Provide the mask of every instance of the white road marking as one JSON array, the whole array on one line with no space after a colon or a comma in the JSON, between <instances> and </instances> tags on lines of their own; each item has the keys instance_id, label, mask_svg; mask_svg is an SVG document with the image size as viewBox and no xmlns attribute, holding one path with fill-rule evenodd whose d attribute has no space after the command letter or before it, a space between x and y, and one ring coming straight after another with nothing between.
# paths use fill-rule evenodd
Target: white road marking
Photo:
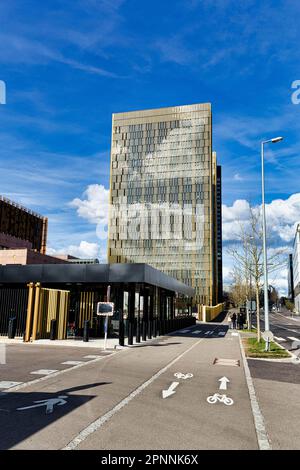
<instances>
[{"instance_id":1,"label":"white road marking","mask_svg":"<svg viewBox=\"0 0 300 470\"><path fill-rule=\"evenodd\" d=\"M295 337L286 337L289 339L293 341L300 341L300 339Z\"/></svg>"},{"instance_id":2,"label":"white road marking","mask_svg":"<svg viewBox=\"0 0 300 470\"><path fill-rule=\"evenodd\" d=\"M205 331L205 335L211 334L212 332L211 331L207 331L206 333Z\"/></svg>"},{"instance_id":3,"label":"white road marking","mask_svg":"<svg viewBox=\"0 0 300 470\"><path fill-rule=\"evenodd\" d=\"M11 388L18 385L22 384L22 382L5 381L0 381L0 388L7 389Z\"/></svg>"},{"instance_id":4,"label":"white road marking","mask_svg":"<svg viewBox=\"0 0 300 470\"><path fill-rule=\"evenodd\" d=\"M223 395L216 393L214 395L207 397L207 402L211 404L214 404L218 402L218 401L225 404L226 405L233 405L234 402L232 398L228 397L224 394Z\"/></svg>"},{"instance_id":5,"label":"white road marking","mask_svg":"<svg viewBox=\"0 0 300 470\"><path fill-rule=\"evenodd\" d=\"M61 395L56 398L47 399L34 401L35 404L30 406L25 407L17 408L18 411L22 411L39 407L46 406L46 414L48 414L52 413L55 405L60 406L64 405L68 402L64 399L69 398L65 395Z\"/></svg>"},{"instance_id":6,"label":"white road marking","mask_svg":"<svg viewBox=\"0 0 300 470\"><path fill-rule=\"evenodd\" d=\"M86 355L88 356L84 356L84 358L89 359L93 359L101 357L101 355Z\"/></svg>"},{"instance_id":7,"label":"white road marking","mask_svg":"<svg viewBox=\"0 0 300 470\"><path fill-rule=\"evenodd\" d=\"M224 376L223 377L219 379L220 384L219 389L222 390L227 390L227 383L229 383L230 382L228 378Z\"/></svg>"},{"instance_id":8,"label":"white road marking","mask_svg":"<svg viewBox=\"0 0 300 470\"><path fill-rule=\"evenodd\" d=\"M271 444L269 440L265 426L264 419L259 406L256 396L254 387L249 368L242 343L241 337L239 337L240 346L246 379L247 384L251 403L252 412L253 414L255 427L259 446L260 450L272 450Z\"/></svg>"},{"instance_id":9,"label":"white road marking","mask_svg":"<svg viewBox=\"0 0 300 470\"><path fill-rule=\"evenodd\" d=\"M179 330L179 333L187 333L191 331L190 328L189 329Z\"/></svg>"},{"instance_id":10,"label":"white road marking","mask_svg":"<svg viewBox=\"0 0 300 470\"><path fill-rule=\"evenodd\" d=\"M30 372L30 374L43 375L49 375L54 373L58 371L59 370L51 370L45 369L41 369L39 370L38 370Z\"/></svg>"},{"instance_id":11,"label":"white road marking","mask_svg":"<svg viewBox=\"0 0 300 470\"><path fill-rule=\"evenodd\" d=\"M287 340L281 337L278 337L274 336L274 339L278 340L276 341L280 341L283 342Z\"/></svg>"},{"instance_id":12,"label":"white road marking","mask_svg":"<svg viewBox=\"0 0 300 470\"><path fill-rule=\"evenodd\" d=\"M174 375L176 378L185 380L193 377L193 375L194 374L190 373L185 374L180 372L176 372L175 374L174 372Z\"/></svg>"},{"instance_id":13,"label":"white road marking","mask_svg":"<svg viewBox=\"0 0 300 470\"><path fill-rule=\"evenodd\" d=\"M202 330L196 330L191 333L193 334L197 334L201 333Z\"/></svg>"},{"instance_id":14,"label":"white road marking","mask_svg":"<svg viewBox=\"0 0 300 470\"><path fill-rule=\"evenodd\" d=\"M225 336L226 334L226 332L222 331L217 334L220 336Z\"/></svg>"},{"instance_id":15,"label":"white road marking","mask_svg":"<svg viewBox=\"0 0 300 470\"><path fill-rule=\"evenodd\" d=\"M107 356L102 356L98 358L93 360L87 361L72 367L64 369L50 375L49 375L23 383L24 382L14 382L14 384L19 384L14 386L13 386L5 393L13 392L24 388L44 381L57 376L74 371L74 370L100 361L106 359ZM0 396L4 396L4 392L0 392ZM112 352L111 355L117 354L116 352Z\"/></svg>"},{"instance_id":16,"label":"white road marking","mask_svg":"<svg viewBox=\"0 0 300 470\"><path fill-rule=\"evenodd\" d=\"M204 340L201 338L189 348L178 356L149 379L132 392L124 399L113 408L105 414L97 419L80 432L63 450L72 450L79 446L88 436L92 434L99 429L115 415L119 411L128 404L146 388L153 383L156 379L170 368L183 357Z\"/></svg>"},{"instance_id":17,"label":"white road marking","mask_svg":"<svg viewBox=\"0 0 300 470\"><path fill-rule=\"evenodd\" d=\"M162 390L162 397L163 399L167 398L172 395L176 393L175 390L179 384L179 382L172 382L172 383L167 390Z\"/></svg>"},{"instance_id":18,"label":"white road marking","mask_svg":"<svg viewBox=\"0 0 300 470\"><path fill-rule=\"evenodd\" d=\"M84 363L84 361L75 361L69 360L71 361L66 361L61 363L61 364L66 365L78 365Z\"/></svg>"}]
</instances>

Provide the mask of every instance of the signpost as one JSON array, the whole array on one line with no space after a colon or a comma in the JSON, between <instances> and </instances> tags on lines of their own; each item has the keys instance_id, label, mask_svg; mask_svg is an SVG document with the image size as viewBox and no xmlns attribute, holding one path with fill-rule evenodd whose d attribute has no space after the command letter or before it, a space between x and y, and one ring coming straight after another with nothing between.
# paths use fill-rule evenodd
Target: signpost
<instances>
[{"instance_id":1,"label":"signpost","mask_svg":"<svg viewBox=\"0 0 300 470\"><path fill-rule=\"evenodd\" d=\"M111 288L110 284L107 288L107 302L98 302L97 305L97 315L101 316L105 316L105 335L104 346L104 350L106 350L107 339L108 323L108 318L109 316L113 316L114 312L114 303L110 303L110 292Z\"/></svg>"},{"instance_id":2,"label":"signpost","mask_svg":"<svg viewBox=\"0 0 300 470\"><path fill-rule=\"evenodd\" d=\"M262 336L266 343L266 346L265 351L269 351L270 349L270 342L273 341L274 337L273 333L271 331L267 331L267 330L263 332Z\"/></svg>"}]
</instances>

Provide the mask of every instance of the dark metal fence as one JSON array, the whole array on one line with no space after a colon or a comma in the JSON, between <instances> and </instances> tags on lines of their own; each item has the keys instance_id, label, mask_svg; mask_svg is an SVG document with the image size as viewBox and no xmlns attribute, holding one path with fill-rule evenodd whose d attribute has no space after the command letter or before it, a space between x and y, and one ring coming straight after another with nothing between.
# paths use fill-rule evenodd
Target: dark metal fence
<instances>
[{"instance_id":1,"label":"dark metal fence","mask_svg":"<svg viewBox=\"0 0 300 470\"><path fill-rule=\"evenodd\" d=\"M23 336L26 326L27 307L28 299L28 288L0 288L0 335L5 337L8 333L8 329L9 319L12 317L16 317L16 336Z\"/></svg>"}]
</instances>

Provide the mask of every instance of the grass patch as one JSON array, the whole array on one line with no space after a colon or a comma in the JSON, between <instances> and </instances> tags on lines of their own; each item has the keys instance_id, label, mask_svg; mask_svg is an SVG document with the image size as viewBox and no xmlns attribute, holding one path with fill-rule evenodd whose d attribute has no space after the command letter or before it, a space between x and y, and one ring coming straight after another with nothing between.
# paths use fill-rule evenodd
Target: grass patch
<instances>
[{"instance_id":1,"label":"grass patch","mask_svg":"<svg viewBox=\"0 0 300 470\"><path fill-rule=\"evenodd\" d=\"M243 342L245 346L246 352L247 357L270 358L282 358L291 357L289 353L284 349L280 348L276 343L272 342L270 344L270 351L268 352L265 351L265 342L262 338L258 343L256 338L245 338Z\"/></svg>"}]
</instances>

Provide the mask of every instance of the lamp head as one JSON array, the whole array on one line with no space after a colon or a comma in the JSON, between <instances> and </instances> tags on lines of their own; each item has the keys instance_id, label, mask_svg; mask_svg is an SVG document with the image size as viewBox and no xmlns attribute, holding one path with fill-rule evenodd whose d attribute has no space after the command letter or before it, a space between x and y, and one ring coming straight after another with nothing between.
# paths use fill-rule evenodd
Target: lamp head
<instances>
[{"instance_id":1,"label":"lamp head","mask_svg":"<svg viewBox=\"0 0 300 470\"><path fill-rule=\"evenodd\" d=\"M283 139L284 138L280 136L272 139L271 140L272 143L276 143L282 141Z\"/></svg>"}]
</instances>

